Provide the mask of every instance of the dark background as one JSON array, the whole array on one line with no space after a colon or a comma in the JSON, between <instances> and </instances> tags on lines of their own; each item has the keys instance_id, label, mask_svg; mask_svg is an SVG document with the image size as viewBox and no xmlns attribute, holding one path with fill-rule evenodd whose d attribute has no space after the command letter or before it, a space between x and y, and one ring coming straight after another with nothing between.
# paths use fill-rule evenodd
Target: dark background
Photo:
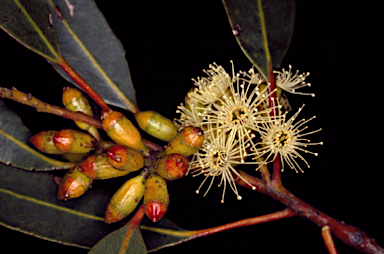
<instances>
[{"instance_id":1,"label":"dark background","mask_svg":"<svg viewBox=\"0 0 384 254\"><path fill-rule=\"evenodd\" d=\"M303 175L288 169L282 175L284 185L296 195L331 216L360 228L375 238L379 244L384 245L382 206L384 191L382 184L382 115L382 48L383 2L365 2L298 1L297 6L295 29L290 48L282 64L286 69L290 63L295 70L312 73L307 79L313 86L306 92L314 92L316 97L289 95L289 100L294 110L306 103L301 116L306 118L316 115L316 119L309 123L310 129L324 128L321 132L310 137L314 142L323 141L325 145L310 147L311 151L318 152L318 157L310 155L305 156L311 166ZM230 60L234 61L236 71L249 69L251 65L238 46L232 34L221 1L202 1L163 3L108 1L96 1L111 27L125 47L140 110L155 110L171 119L177 117L175 110L193 83L190 79L205 75L201 69L207 69L212 62L217 62L230 72ZM321 239L321 228L302 218L291 218L279 221L237 229L190 241L158 252L165 253L328 253ZM213 187L205 198L194 193L203 178L187 178L169 184L171 202L167 216L184 229L201 229L215 226L284 209L283 205L264 195L241 188L242 201L237 201L229 189L224 204L220 203L222 189ZM24 92L30 92L38 98L54 105L60 105L61 88L69 84L59 76L43 58L26 49L4 33L0 31L1 86L15 86ZM4 249L10 245L13 254L29 251L44 253L87 253L87 251L42 240L0 227L0 243ZM57 117L37 112L33 109L8 102L21 115L24 122L34 133L48 129L74 128L74 124L67 120L62 121ZM336 247L340 253L360 253L336 239Z\"/></svg>"}]
</instances>

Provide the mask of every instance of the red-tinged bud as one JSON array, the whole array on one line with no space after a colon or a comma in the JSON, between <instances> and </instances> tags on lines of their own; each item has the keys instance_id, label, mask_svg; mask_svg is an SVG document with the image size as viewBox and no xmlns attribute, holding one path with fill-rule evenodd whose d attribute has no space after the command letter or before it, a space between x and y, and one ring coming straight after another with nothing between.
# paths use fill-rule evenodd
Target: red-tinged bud
<instances>
[{"instance_id":1,"label":"red-tinged bud","mask_svg":"<svg viewBox=\"0 0 384 254\"><path fill-rule=\"evenodd\" d=\"M109 137L118 144L122 145L127 146L136 150L143 154L144 156L148 157L150 152L149 150L142 141L140 133L137 129L128 118L127 118L121 113L116 111L108 110L109 111L103 110L101 120L102 120L103 128L106 132Z\"/></svg>"},{"instance_id":2,"label":"red-tinged bud","mask_svg":"<svg viewBox=\"0 0 384 254\"><path fill-rule=\"evenodd\" d=\"M144 165L144 159L142 155L138 152L137 151L127 147L120 145L115 145L108 150L107 154L107 158L110 165L117 169L130 172L136 171L143 167Z\"/></svg>"},{"instance_id":3,"label":"red-tinged bud","mask_svg":"<svg viewBox=\"0 0 384 254\"><path fill-rule=\"evenodd\" d=\"M76 168L71 170L64 176L62 181L59 187L57 195L57 198L61 200L65 200L75 198L80 196L84 194L90 187L93 182L93 180L78 170L78 168Z\"/></svg>"},{"instance_id":4,"label":"red-tinged bud","mask_svg":"<svg viewBox=\"0 0 384 254\"><path fill-rule=\"evenodd\" d=\"M65 87L64 86L62 100L65 107L67 109L73 112L80 112L85 114L86 115L93 117L93 113L90 105L87 98L83 96L83 95L80 90L77 89L69 86ZM88 131L90 134L98 140L100 140L100 135L98 132L96 127L86 123L79 121L75 121L76 124L80 129Z\"/></svg>"},{"instance_id":5,"label":"red-tinged bud","mask_svg":"<svg viewBox=\"0 0 384 254\"><path fill-rule=\"evenodd\" d=\"M186 127L180 132L178 134L167 146L164 153L169 154L176 153L181 154L187 157L191 155L197 151L202 145L204 141L204 133L202 129L198 127L197 127L190 126Z\"/></svg>"},{"instance_id":6,"label":"red-tinged bud","mask_svg":"<svg viewBox=\"0 0 384 254\"><path fill-rule=\"evenodd\" d=\"M182 177L187 173L188 169L188 162L186 158L182 155L180 154L170 154L163 157L158 161L156 162L155 167L158 174L162 177L168 180L174 180L178 179Z\"/></svg>"},{"instance_id":7,"label":"red-tinged bud","mask_svg":"<svg viewBox=\"0 0 384 254\"><path fill-rule=\"evenodd\" d=\"M164 216L167 211L169 203L169 197L166 183L164 179L156 174L151 174L148 178L145 184L144 201L144 211L147 216L154 222L158 221Z\"/></svg>"},{"instance_id":8,"label":"red-tinged bud","mask_svg":"<svg viewBox=\"0 0 384 254\"><path fill-rule=\"evenodd\" d=\"M109 164L108 161L106 154L102 154L98 155L93 155L89 157L79 165L79 170L90 178L94 179L95 180L101 180L114 178L124 176L131 172L127 171L123 171L116 169Z\"/></svg>"},{"instance_id":9,"label":"red-tinged bud","mask_svg":"<svg viewBox=\"0 0 384 254\"><path fill-rule=\"evenodd\" d=\"M56 133L56 131L44 131L37 134L31 137L30 140L31 142L39 151L50 154L61 154L65 153L61 151L54 145L53 138Z\"/></svg>"},{"instance_id":10,"label":"red-tinged bud","mask_svg":"<svg viewBox=\"0 0 384 254\"><path fill-rule=\"evenodd\" d=\"M54 135L53 140L54 143L57 148L61 151L65 153L87 153L91 151L94 147L94 138L88 134L69 129L65 129L58 132Z\"/></svg>"},{"instance_id":11,"label":"red-tinged bud","mask_svg":"<svg viewBox=\"0 0 384 254\"><path fill-rule=\"evenodd\" d=\"M145 188L144 184L148 174L146 170L143 170L141 174L135 177L130 179L120 187L117 191L112 197L110 201L107 205L105 216L105 223L109 223L108 224L119 221L129 215L136 207L142 198L144 194L144 190Z\"/></svg>"},{"instance_id":12,"label":"red-tinged bud","mask_svg":"<svg viewBox=\"0 0 384 254\"><path fill-rule=\"evenodd\" d=\"M144 205L144 211L148 218L154 222L156 222L160 220L166 213L168 209L168 205L158 201L150 201Z\"/></svg>"},{"instance_id":13,"label":"red-tinged bud","mask_svg":"<svg viewBox=\"0 0 384 254\"><path fill-rule=\"evenodd\" d=\"M178 129L176 125L172 121L158 113L154 111L147 111L143 112L137 112L135 115L136 120L141 129L153 136L161 140L169 142L177 135Z\"/></svg>"}]
</instances>

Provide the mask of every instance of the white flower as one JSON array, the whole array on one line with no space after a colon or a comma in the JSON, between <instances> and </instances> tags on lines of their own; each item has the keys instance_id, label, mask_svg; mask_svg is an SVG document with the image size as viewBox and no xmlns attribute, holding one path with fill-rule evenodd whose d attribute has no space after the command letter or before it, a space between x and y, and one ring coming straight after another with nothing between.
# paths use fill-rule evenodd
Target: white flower
<instances>
[{"instance_id":1,"label":"white flower","mask_svg":"<svg viewBox=\"0 0 384 254\"><path fill-rule=\"evenodd\" d=\"M241 71L240 72L243 76L247 78L248 79L243 79L249 81L250 84L255 84L257 85L265 82L265 80L261 74L256 71L256 73L254 67L253 67L247 72L249 73Z\"/></svg>"},{"instance_id":2,"label":"white flower","mask_svg":"<svg viewBox=\"0 0 384 254\"><path fill-rule=\"evenodd\" d=\"M233 134L227 135L221 133L215 134L214 132L210 132L205 136L207 137L199 151L200 152L195 153L193 158L189 165L189 170L193 171L193 176L197 176L204 173L205 178L196 193L199 193L201 188L208 178L212 177L211 181L204 196L207 194L214 181L215 177L219 177L221 178L219 186L223 185L222 203L224 202L224 198L227 182L236 195L238 200L241 200L241 196L238 193L235 182L235 178L236 176L240 178L248 184L255 190L256 188L249 183L238 173L234 167L239 164L240 157L239 153L240 149L238 145L238 141ZM257 162L251 162L247 164L257 164Z\"/></svg>"},{"instance_id":3,"label":"white flower","mask_svg":"<svg viewBox=\"0 0 384 254\"><path fill-rule=\"evenodd\" d=\"M259 133L260 133L262 140L262 144L261 155L270 153L265 160L266 164L271 157L273 158L269 161L273 161L280 153L282 164L282 172L284 169L284 161L298 173L298 169L303 172L296 160L298 157L305 162L308 168L310 167L306 160L302 156L299 152L310 153L316 156L319 154L304 149L309 145L322 145L324 142L312 143L310 140L303 137L321 130L321 129L309 132L303 133L307 126L302 127L311 120L315 118L315 116L307 120L302 119L293 124L294 121L304 106L304 105L288 120L286 120L286 113L282 115L280 109L274 111L274 116L270 117L272 120L261 124Z\"/></svg>"},{"instance_id":4,"label":"white flower","mask_svg":"<svg viewBox=\"0 0 384 254\"><path fill-rule=\"evenodd\" d=\"M193 104L190 104L188 108L181 103L177 108L176 113L180 113L180 119L174 119L176 124L180 127L178 128L181 129L184 127L189 126L193 126L202 128L203 122L203 116L202 118L201 113L198 111L201 111L205 109L203 108L198 107Z\"/></svg>"},{"instance_id":5,"label":"white flower","mask_svg":"<svg viewBox=\"0 0 384 254\"><path fill-rule=\"evenodd\" d=\"M245 80L242 80L242 84L240 84L240 79L237 78L235 82L231 83L227 92L202 113L205 122L213 125L212 131L227 133L229 132L239 140L241 162L244 162L244 159L247 155L247 149L250 145L253 151L257 151L254 143L252 140L255 136L252 131L258 131L258 123L269 121L266 117L269 113L271 109L264 109L265 107L264 103L266 102L269 95L261 94L260 95L258 87L254 85L248 79L248 84L245 84Z\"/></svg>"},{"instance_id":6,"label":"white flower","mask_svg":"<svg viewBox=\"0 0 384 254\"><path fill-rule=\"evenodd\" d=\"M273 72L277 74L276 77L276 86L288 92L295 94L307 95L311 95L313 97L316 95L312 93L308 93L296 92L297 89L308 86L310 88L311 84L305 82L306 77L309 76L309 72L301 74L300 75L298 70L293 76L291 70L292 66L290 64L288 72L283 69L282 68L282 72L276 71Z\"/></svg>"},{"instance_id":7,"label":"white flower","mask_svg":"<svg viewBox=\"0 0 384 254\"><path fill-rule=\"evenodd\" d=\"M223 67L219 66L214 62L213 65L209 65L209 69L204 71L209 77L198 78L197 80L193 79L191 80L195 82L196 89L189 95L197 101L205 105L208 105L214 102L219 98L224 95L225 92L232 82L235 77L230 77L230 75L226 73Z\"/></svg>"}]
</instances>

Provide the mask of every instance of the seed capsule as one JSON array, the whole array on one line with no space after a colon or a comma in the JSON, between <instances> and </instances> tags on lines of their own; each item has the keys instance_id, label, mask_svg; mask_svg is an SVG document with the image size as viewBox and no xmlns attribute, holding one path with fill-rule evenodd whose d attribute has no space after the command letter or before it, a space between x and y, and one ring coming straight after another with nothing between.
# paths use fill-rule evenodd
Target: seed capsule
<instances>
[{"instance_id":1,"label":"seed capsule","mask_svg":"<svg viewBox=\"0 0 384 254\"><path fill-rule=\"evenodd\" d=\"M136 171L140 169L144 166L144 159L142 155L138 152L137 151L127 147L120 145L115 145L108 150L107 154L107 158L110 165L115 168L119 170L130 172Z\"/></svg>"},{"instance_id":2,"label":"seed capsule","mask_svg":"<svg viewBox=\"0 0 384 254\"><path fill-rule=\"evenodd\" d=\"M65 107L67 109L73 112L81 112L89 116L93 117L93 113L90 105L86 97L84 97L80 90L77 89L69 86L65 87L64 86L62 100ZM100 140L100 135L98 132L96 127L86 123L79 121L75 121L76 124L80 129L88 131L95 139Z\"/></svg>"},{"instance_id":3,"label":"seed capsule","mask_svg":"<svg viewBox=\"0 0 384 254\"><path fill-rule=\"evenodd\" d=\"M170 120L158 113L153 111L147 111L143 112L139 112L135 114L136 121L142 130L155 137L161 140L169 142L177 135L178 129L176 125Z\"/></svg>"},{"instance_id":4,"label":"seed capsule","mask_svg":"<svg viewBox=\"0 0 384 254\"><path fill-rule=\"evenodd\" d=\"M53 140L54 134L55 136L56 132L51 130L49 131L43 131L37 134L36 134L30 138L31 143L40 151L45 153L52 154L63 154L64 152L59 150L54 144Z\"/></svg>"},{"instance_id":5,"label":"seed capsule","mask_svg":"<svg viewBox=\"0 0 384 254\"><path fill-rule=\"evenodd\" d=\"M188 162L186 158L182 155L180 154L171 154L163 157L155 164L155 167L158 174L162 177L168 180L174 180L178 179L182 177L187 173L188 169Z\"/></svg>"},{"instance_id":6,"label":"seed capsule","mask_svg":"<svg viewBox=\"0 0 384 254\"><path fill-rule=\"evenodd\" d=\"M121 220L130 214L136 207L142 198L143 197L145 188L144 183L148 175L147 171L143 170L141 174L135 177L130 179L122 185L112 197L110 201L107 205L105 216L105 222L110 224L111 223L116 222Z\"/></svg>"},{"instance_id":7,"label":"seed capsule","mask_svg":"<svg viewBox=\"0 0 384 254\"><path fill-rule=\"evenodd\" d=\"M196 152L200 148L204 141L204 134L202 129L198 127L197 127L190 126L186 127L180 132L178 134L168 145L165 150L165 153L168 154L177 153L183 155L187 157L191 155Z\"/></svg>"},{"instance_id":8,"label":"seed capsule","mask_svg":"<svg viewBox=\"0 0 384 254\"><path fill-rule=\"evenodd\" d=\"M58 190L57 197L57 198L61 200L66 199L64 200L75 198L80 196L84 194L90 187L93 182L93 180L81 172L80 172L78 168L74 168L69 171L63 178Z\"/></svg>"},{"instance_id":9,"label":"seed capsule","mask_svg":"<svg viewBox=\"0 0 384 254\"><path fill-rule=\"evenodd\" d=\"M102 111L102 120L103 128L106 132L110 138L118 144L130 147L140 152L147 157L149 156L149 150L141 140L141 136L139 132L129 119L119 112L110 110L108 111Z\"/></svg>"},{"instance_id":10,"label":"seed capsule","mask_svg":"<svg viewBox=\"0 0 384 254\"><path fill-rule=\"evenodd\" d=\"M151 174L148 178L145 183L144 202L143 201L144 207L144 211L147 216L154 222L158 221L164 216L167 211L169 203L169 197L166 183L164 179L156 174Z\"/></svg>"},{"instance_id":11,"label":"seed capsule","mask_svg":"<svg viewBox=\"0 0 384 254\"><path fill-rule=\"evenodd\" d=\"M87 153L91 151L94 147L94 138L88 134L69 129L65 129L58 132L54 135L53 140L55 146L61 151L65 153Z\"/></svg>"},{"instance_id":12,"label":"seed capsule","mask_svg":"<svg viewBox=\"0 0 384 254\"><path fill-rule=\"evenodd\" d=\"M127 171L123 171L116 169L109 164L108 161L106 154L101 154L99 155L93 155L89 157L84 161L80 164L79 168L81 168L79 170L90 178L97 180L102 180L107 179L114 178L126 175L131 172Z\"/></svg>"}]
</instances>

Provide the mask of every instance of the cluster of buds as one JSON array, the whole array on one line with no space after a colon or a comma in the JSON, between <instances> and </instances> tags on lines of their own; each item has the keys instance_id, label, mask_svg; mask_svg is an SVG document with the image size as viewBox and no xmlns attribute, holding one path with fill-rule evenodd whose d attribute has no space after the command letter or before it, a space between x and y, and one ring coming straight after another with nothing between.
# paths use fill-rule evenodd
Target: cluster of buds
<instances>
[{"instance_id":1,"label":"cluster of buds","mask_svg":"<svg viewBox=\"0 0 384 254\"><path fill-rule=\"evenodd\" d=\"M111 223L119 221L133 212L144 196L143 202L145 214L153 221L159 221L164 215L168 209L169 201L167 182L181 178L188 172L188 162L187 157L193 154L202 146L204 139L204 134L201 128L190 126L186 127L179 131L177 126L173 122L154 111L138 112L135 115L136 120L141 129L151 135L168 143L164 151L151 151L145 144L139 131L129 119L119 112L111 110L104 110L101 114L102 127L113 142L103 141L98 131L94 126L81 122L75 122L77 126L90 134L69 129L58 131L43 131L30 138L31 143L42 152L52 154L59 154L66 158L71 158L76 155L80 155L78 165L72 169L63 177L58 189L57 199L64 200L80 197L89 189L94 181L126 176L132 172L141 171L122 185L111 198L106 208L105 217L105 223ZM77 88L65 87L63 94L63 105L69 110L93 116L92 110L86 97Z\"/></svg>"}]
</instances>

